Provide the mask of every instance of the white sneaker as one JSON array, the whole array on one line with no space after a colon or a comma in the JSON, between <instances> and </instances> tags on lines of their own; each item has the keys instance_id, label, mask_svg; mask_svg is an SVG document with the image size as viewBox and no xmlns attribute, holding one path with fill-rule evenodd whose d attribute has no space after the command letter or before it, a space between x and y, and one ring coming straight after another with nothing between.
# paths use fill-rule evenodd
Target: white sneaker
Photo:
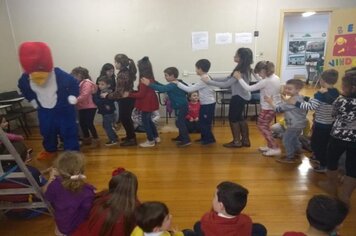
<instances>
[{"instance_id":1,"label":"white sneaker","mask_svg":"<svg viewBox=\"0 0 356 236\"><path fill-rule=\"evenodd\" d=\"M160 143L161 141L160 137L156 137L155 140L156 143Z\"/></svg>"},{"instance_id":2,"label":"white sneaker","mask_svg":"<svg viewBox=\"0 0 356 236\"><path fill-rule=\"evenodd\" d=\"M258 150L261 152L265 152L269 150L270 150L270 148L266 146L261 146L263 147L259 147Z\"/></svg>"},{"instance_id":3,"label":"white sneaker","mask_svg":"<svg viewBox=\"0 0 356 236\"><path fill-rule=\"evenodd\" d=\"M276 156L281 155L281 149L277 148L275 149L269 149L268 151L264 152L263 153L264 156Z\"/></svg>"},{"instance_id":4,"label":"white sneaker","mask_svg":"<svg viewBox=\"0 0 356 236\"><path fill-rule=\"evenodd\" d=\"M138 145L141 147L154 147L155 145L155 141L150 141L148 140Z\"/></svg>"}]
</instances>

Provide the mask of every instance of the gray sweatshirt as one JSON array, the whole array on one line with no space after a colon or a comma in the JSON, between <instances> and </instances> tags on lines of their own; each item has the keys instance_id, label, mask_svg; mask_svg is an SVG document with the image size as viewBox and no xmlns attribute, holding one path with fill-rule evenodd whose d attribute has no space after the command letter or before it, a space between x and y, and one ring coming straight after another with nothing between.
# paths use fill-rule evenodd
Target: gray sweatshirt
<instances>
[{"instance_id":1,"label":"gray sweatshirt","mask_svg":"<svg viewBox=\"0 0 356 236\"><path fill-rule=\"evenodd\" d=\"M276 105L276 109L275 107L276 112L284 112L285 122L287 129L289 128L304 129L306 125L307 121L306 117L307 113L307 111L299 108L294 105L287 104L283 102L280 104ZM295 96L297 102L303 102L304 100L303 96L299 95Z\"/></svg>"},{"instance_id":2,"label":"gray sweatshirt","mask_svg":"<svg viewBox=\"0 0 356 236\"><path fill-rule=\"evenodd\" d=\"M228 76L228 77L221 79L223 78L215 78L215 80L211 80L205 83L207 83L207 84L222 88L230 88L231 86L231 90L232 96L238 95L244 99L244 100L249 101L251 98L251 93L243 88L239 82L238 81L238 80L231 76ZM250 80L251 79L247 76L242 75L243 80L248 84L249 84Z\"/></svg>"}]
</instances>

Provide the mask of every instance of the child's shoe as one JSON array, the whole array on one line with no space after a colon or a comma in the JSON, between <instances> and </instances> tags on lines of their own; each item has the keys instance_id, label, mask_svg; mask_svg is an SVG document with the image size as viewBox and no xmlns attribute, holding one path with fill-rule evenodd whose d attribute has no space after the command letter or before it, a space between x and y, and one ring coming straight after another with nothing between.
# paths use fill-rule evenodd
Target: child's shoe
<instances>
[{"instance_id":1,"label":"child's shoe","mask_svg":"<svg viewBox=\"0 0 356 236\"><path fill-rule=\"evenodd\" d=\"M275 156L279 156L281 153L281 149L277 148L273 149L270 149L265 152L263 152L264 157L265 156L270 156L268 157Z\"/></svg>"},{"instance_id":2,"label":"child's shoe","mask_svg":"<svg viewBox=\"0 0 356 236\"><path fill-rule=\"evenodd\" d=\"M281 157L277 159L276 158L276 162L288 164L294 164L298 163L297 159L293 158Z\"/></svg>"},{"instance_id":3,"label":"child's shoe","mask_svg":"<svg viewBox=\"0 0 356 236\"><path fill-rule=\"evenodd\" d=\"M105 146L109 147L115 145L119 144L116 142L118 141L112 141L114 140L110 141L109 141L105 143Z\"/></svg>"},{"instance_id":4,"label":"child's shoe","mask_svg":"<svg viewBox=\"0 0 356 236\"><path fill-rule=\"evenodd\" d=\"M270 149L270 148L266 146L262 146L258 148L258 151L263 152L261 153L266 152Z\"/></svg>"},{"instance_id":5,"label":"child's shoe","mask_svg":"<svg viewBox=\"0 0 356 236\"><path fill-rule=\"evenodd\" d=\"M101 146L101 143L99 138L94 139L93 137L92 142L92 146L96 148Z\"/></svg>"},{"instance_id":6,"label":"child's shoe","mask_svg":"<svg viewBox=\"0 0 356 236\"><path fill-rule=\"evenodd\" d=\"M177 137L170 139L175 142L180 142L181 140L180 136L177 136Z\"/></svg>"},{"instance_id":7,"label":"child's shoe","mask_svg":"<svg viewBox=\"0 0 356 236\"><path fill-rule=\"evenodd\" d=\"M177 147L185 147L191 145L191 142L190 141L184 142L180 141L182 142L178 142L177 145Z\"/></svg>"},{"instance_id":8,"label":"child's shoe","mask_svg":"<svg viewBox=\"0 0 356 236\"><path fill-rule=\"evenodd\" d=\"M89 138L83 138L82 144L85 145L91 145L92 144L92 140L91 137L87 137Z\"/></svg>"},{"instance_id":9,"label":"child's shoe","mask_svg":"<svg viewBox=\"0 0 356 236\"><path fill-rule=\"evenodd\" d=\"M38 155L37 160L47 160L53 158L56 154L56 152L48 152L44 150L45 151L41 151Z\"/></svg>"},{"instance_id":10,"label":"child's shoe","mask_svg":"<svg viewBox=\"0 0 356 236\"><path fill-rule=\"evenodd\" d=\"M316 166L312 169L316 172L319 173L326 173L327 169L326 167L322 166Z\"/></svg>"},{"instance_id":11,"label":"child's shoe","mask_svg":"<svg viewBox=\"0 0 356 236\"><path fill-rule=\"evenodd\" d=\"M154 139L153 141L150 141L148 140L138 145L141 147L145 147L143 148L148 147L154 147L156 143L155 143Z\"/></svg>"},{"instance_id":12,"label":"child's shoe","mask_svg":"<svg viewBox=\"0 0 356 236\"><path fill-rule=\"evenodd\" d=\"M160 143L161 141L160 137L156 137L155 139L155 143Z\"/></svg>"},{"instance_id":13,"label":"child's shoe","mask_svg":"<svg viewBox=\"0 0 356 236\"><path fill-rule=\"evenodd\" d=\"M123 147L132 146L136 146L137 144L137 142L135 138L131 139L127 139L127 137L121 144L120 142L120 146L125 146Z\"/></svg>"}]
</instances>

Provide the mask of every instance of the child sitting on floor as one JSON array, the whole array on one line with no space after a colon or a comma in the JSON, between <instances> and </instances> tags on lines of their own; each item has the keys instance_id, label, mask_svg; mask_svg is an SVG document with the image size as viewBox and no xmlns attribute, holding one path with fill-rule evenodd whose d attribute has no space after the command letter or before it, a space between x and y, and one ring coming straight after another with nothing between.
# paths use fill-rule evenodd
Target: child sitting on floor
<instances>
[{"instance_id":1,"label":"child sitting on floor","mask_svg":"<svg viewBox=\"0 0 356 236\"><path fill-rule=\"evenodd\" d=\"M197 92L191 92L188 97L189 101L188 106L188 113L186 117L186 123L188 130L189 133L200 133L200 127L199 114L200 110L199 93Z\"/></svg>"}]
</instances>

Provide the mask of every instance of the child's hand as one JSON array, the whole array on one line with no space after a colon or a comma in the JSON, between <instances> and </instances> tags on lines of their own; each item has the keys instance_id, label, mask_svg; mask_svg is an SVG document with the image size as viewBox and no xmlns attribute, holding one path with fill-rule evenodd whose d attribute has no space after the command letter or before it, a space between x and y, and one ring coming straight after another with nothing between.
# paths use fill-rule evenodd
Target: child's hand
<instances>
[{"instance_id":1,"label":"child's hand","mask_svg":"<svg viewBox=\"0 0 356 236\"><path fill-rule=\"evenodd\" d=\"M206 83L211 79L207 76L203 76L205 77L201 77L201 80L205 83Z\"/></svg>"},{"instance_id":2,"label":"child's hand","mask_svg":"<svg viewBox=\"0 0 356 236\"><path fill-rule=\"evenodd\" d=\"M109 105L105 105L105 109L109 111L110 110L110 106Z\"/></svg>"},{"instance_id":3,"label":"child's hand","mask_svg":"<svg viewBox=\"0 0 356 236\"><path fill-rule=\"evenodd\" d=\"M265 95L264 97L265 101L269 104L273 104L273 98L271 96L267 96Z\"/></svg>"},{"instance_id":4,"label":"child's hand","mask_svg":"<svg viewBox=\"0 0 356 236\"><path fill-rule=\"evenodd\" d=\"M241 73L239 71L235 71L233 74L233 77L238 80L242 79L241 78Z\"/></svg>"},{"instance_id":5,"label":"child's hand","mask_svg":"<svg viewBox=\"0 0 356 236\"><path fill-rule=\"evenodd\" d=\"M198 117L194 119L196 120L194 121L199 121L199 117Z\"/></svg>"},{"instance_id":6,"label":"child's hand","mask_svg":"<svg viewBox=\"0 0 356 236\"><path fill-rule=\"evenodd\" d=\"M149 86L150 82L150 80L144 77L140 79L141 82L147 86Z\"/></svg>"},{"instance_id":7,"label":"child's hand","mask_svg":"<svg viewBox=\"0 0 356 236\"><path fill-rule=\"evenodd\" d=\"M127 98L129 96L129 92L128 91L124 91L122 95L123 98Z\"/></svg>"},{"instance_id":8,"label":"child's hand","mask_svg":"<svg viewBox=\"0 0 356 236\"><path fill-rule=\"evenodd\" d=\"M109 94L107 92L105 93L101 93L100 96L102 98L107 98L105 97Z\"/></svg>"},{"instance_id":9,"label":"child's hand","mask_svg":"<svg viewBox=\"0 0 356 236\"><path fill-rule=\"evenodd\" d=\"M320 93L325 93L329 90L327 88L321 87L319 90Z\"/></svg>"},{"instance_id":10,"label":"child's hand","mask_svg":"<svg viewBox=\"0 0 356 236\"><path fill-rule=\"evenodd\" d=\"M180 82L178 80L174 80L170 82L173 83L178 84Z\"/></svg>"},{"instance_id":11,"label":"child's hand","mask_svg":"<svg viewBox=\"0 0 356 236\"><path fill-rule=\"evenodd\" d=\"M192 118L190 118L189 121L192 122L195 120Z\"/></svg>"}]
</instances>

